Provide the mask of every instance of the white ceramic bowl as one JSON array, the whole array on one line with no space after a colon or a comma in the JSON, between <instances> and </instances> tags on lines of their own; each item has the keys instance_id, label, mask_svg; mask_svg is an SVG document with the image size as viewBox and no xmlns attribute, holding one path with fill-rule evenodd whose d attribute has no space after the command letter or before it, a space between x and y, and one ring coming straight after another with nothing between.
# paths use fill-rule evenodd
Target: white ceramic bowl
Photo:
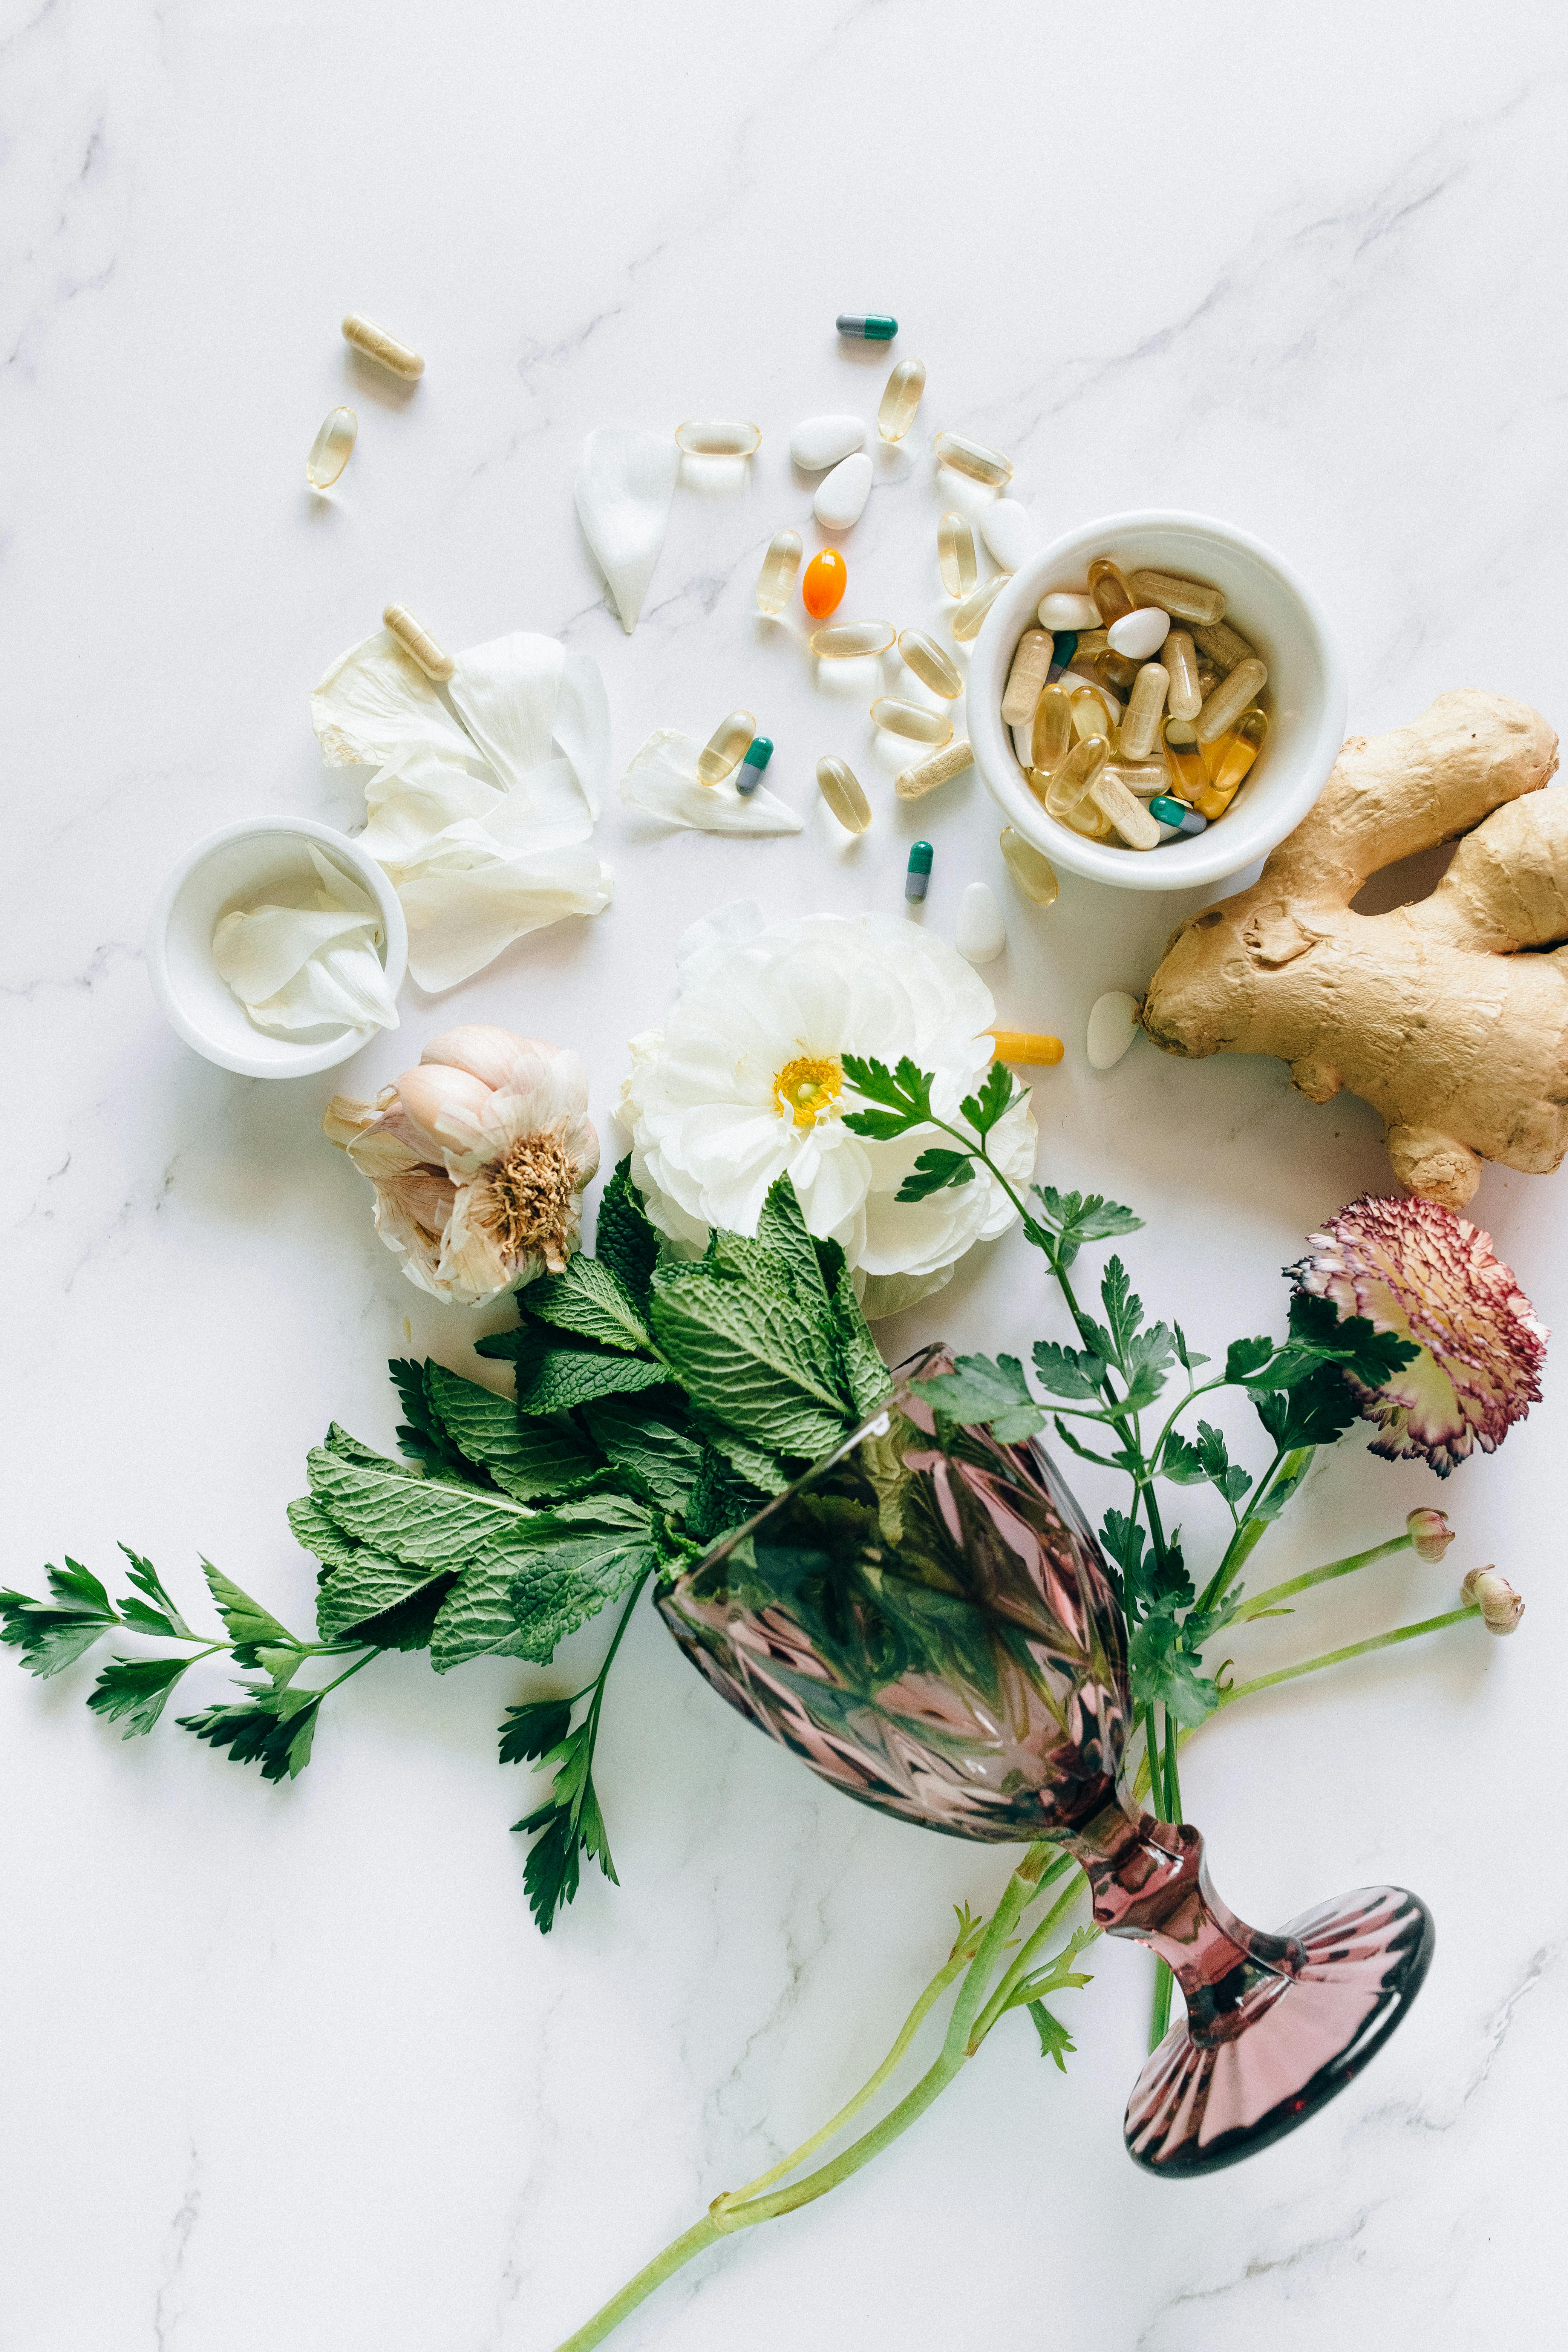
<instances>
[{"instance_id":1,"label":"white ceramic bowl","mask_svg":"<svg viewBox=\"0 0 1568 2352\"><path fill-rule=\"evenodd\" d=\"M1262 858L1300 822L1324 784L1343 741L1347 687L1338 650L1317 600L1282 559L1249 534L1216 520L1175 512L1146 511L1105 518L1055 541L1016 574L991 608L973 646L965 707L975 766L1009 822L1057 866L1097 881L1143 890L1186 888L1217 881ZM1089 562L1104 553L1127 572L1148 567L1201 580L1225 590L1229 622L1256 646L1268 666L1268 738L1258 761L1224 817L1197 837L1168 840L1157 851L1137 852L1113 843L1089 840L1050 818L1027 787L1000 708L1015 649L1047 589L1082 590Z\"/></svg>"},{"instance_id":2,"label":"white ceramic bowl","mask_svg":"<svg viewBox=\"0 0 1568 2352\"><path fill-rule=\"evenodd\" d=\"M295 1041L268 1035L255 1027L213 965L211 940L219 916L270 884L316 879L306 844L314 844L363 887L378 906L384 934L383 963L394 994L402 983L406 963L406 924L389 878L353 841L323 824L290 817L260 817L229 825L200 840L184 856L163 886L152 915L146 948L150 980L161 1008L175 1032L198 1053L219 1066L252 1077L286 1078L319 1073L343 1062L378 1032L374 1026L339 1027Z\"/></svg>"}]
</instances>

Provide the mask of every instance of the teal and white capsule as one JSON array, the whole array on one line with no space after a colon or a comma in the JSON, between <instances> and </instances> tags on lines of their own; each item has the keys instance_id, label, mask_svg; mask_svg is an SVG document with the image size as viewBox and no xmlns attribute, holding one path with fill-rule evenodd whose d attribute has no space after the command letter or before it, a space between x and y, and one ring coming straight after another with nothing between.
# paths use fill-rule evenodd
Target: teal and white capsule
<instances>
[{"instance_id":1,"label":"teal and white capsule","mask_svg":"<svg viewBox=\"0 0 1568 2352\"><path fill-rule=\"evenodd\" d=\"M926 898L934 856L932 844L920 839L912 845L910 852L905 884L905 898L911 902L921 901Z\"/></svg>"},{"instance_id":2,"label":"teal and white capsule","mask_svg":"<svg viewBox=\"0 0 1568 2352\"><path fill-rule=\"evenodd\" d=\"M837 331L845 337L881 342L891 341L898 333L898 321L894 317L885 314L854 315L841 313L836 320Z\"/></svg>"},{"instance_id":3,"label":"teal and white capsule","mask_svg":"<svg viewBox=\"0 0 1568 2352\"><path fill-rule=\"evenodd\" d=\"M773 744L770 739L759 735L754 737L743 756L735 778L737 792L744 797L755 791L773 755Z\"/></svg>"},{"instance_id":4,"label":"teal and white capsule","mask_svg":"<svg viewBox=\"0 0 1568 2352\"><path fill-rule=\"evenodd\" d=\"M1186 803L1169 795L1162 794L1151 799L1147 805L1151 815L1163 824L1173 827L1183 835L1194 836L1206 830L1208 820Z\"/></svg>"}]
</instances>

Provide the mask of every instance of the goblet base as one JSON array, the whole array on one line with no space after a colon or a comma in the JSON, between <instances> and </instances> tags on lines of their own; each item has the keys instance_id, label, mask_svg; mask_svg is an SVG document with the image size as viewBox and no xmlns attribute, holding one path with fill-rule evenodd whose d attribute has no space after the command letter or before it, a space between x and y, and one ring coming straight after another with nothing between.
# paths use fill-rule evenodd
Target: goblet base
<instances>
[{"instance_id":1,"label":"goblet base","mask_svg":"<svg viewBox=\"0 0 1568 2352\"><path fill-rule=\"evenodd\" d=\"M1237 1969L1239 1999L1225 2008L1222 1983L1211 1988L1221 1998L1206 2026L1182 2020L1152 2053L1129 2101L1124 2126L1128 2153L1143 2168L1164 2178L1194 2177L1247 2158L1306 2121L1355 2077L1400 2023L1427 1972L1435 1943L1432 1918L1419 1898L1402 1888L1360 1888L1290 1921L1279 1935L1300 1948L1300 1963L1289 1970Z\"/></svg>"}]
</instances>

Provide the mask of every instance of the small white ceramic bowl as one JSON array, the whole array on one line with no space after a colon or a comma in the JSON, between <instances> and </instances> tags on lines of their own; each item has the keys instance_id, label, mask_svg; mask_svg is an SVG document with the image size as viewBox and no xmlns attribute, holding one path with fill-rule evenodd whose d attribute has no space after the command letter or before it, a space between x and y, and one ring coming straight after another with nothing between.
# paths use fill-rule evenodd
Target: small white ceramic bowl
<instances>
[{"instance_id":1,"label":"small white ceramic bowl","mask_svg":"<svg viewBox=\"0 0 1568 2352\"><path fill-rule=\"evenodd\" d=\"M383 963L394 994L402 984L406 962L406 924L401 906L386 875L348 837L323 824L301 818L261 817L226 826L195 844L163 886L151 919L146 948L149 974L158 1003L175 1032L198 1053L219 1066L252 1077L288 1078L325 1071L344 1061L378 1032L374 1026L342 1027L292 1041L257 1030L214 966L210 948L219 916L271 884L316 880L306 844L313 844L365 888L378 906L384 933Z\"/></svg>"},{"instance_id":2,"label":"small white ceramic bowl","mask_svg":"<svg viewBox=\"0 0 1568 2352\"><path fill-rule=\"evenodd\" d=\"M1200 516L1153 510L1104 518L1055 541L1016 574L991 608L973 647L966 692L966 711L975 765L1008 822L1057 866L1097 881L1138 890L1181 889L1221 880L1265 856L1300 823L1321 790L1343 741L1347 687L1340 656L1321 606L1294 572L1267 546L1232 525ZM1048 589L1082 590L1089 561L1110 556L1125 573L1142 568L1161 570L1215 584L1226 593L1226 619L1257 647L1269 672L1265 698L1271 725L1263 752L1223 819L1194 838L1171 838L1156 851L1137 852L1110 842L1090 841L1050 818L1029 790L999 709L1016 647Z\"/></svg>"}]
</instances>

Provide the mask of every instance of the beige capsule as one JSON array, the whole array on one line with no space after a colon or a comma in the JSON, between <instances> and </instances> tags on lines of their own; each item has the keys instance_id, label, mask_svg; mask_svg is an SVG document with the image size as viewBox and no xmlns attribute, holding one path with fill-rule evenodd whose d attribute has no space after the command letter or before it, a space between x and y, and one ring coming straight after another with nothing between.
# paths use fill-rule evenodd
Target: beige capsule
<instances>
[{"instance_id":1,"label":"beige capsule","mask_svg":"<svg viewBox=\"0 0 1568 2352\"><path fill-rule=\"evenodd\" d=\"M816 773L819 793L833 814L848 832L858 835L868 831L872 820L871 807L862 786L847 764L837 759L825 756L817 761Z\"/></svg>"},{"instance_id":2,"label":"beige capsule","mask_svg":"<svg viewBox=\"0 0 1568 2352\"><path fill-rule=\"evenodd\" d=\"M755 737L754 715L744 709L735 709L722 720L699 755L697 762L697 777L706 786L716 786L731 774Z\"/></svg>"},{"instance_id":3,"label":"beige capsule","mask_svg":"<svg viewBox=\"0 0 1568 2352\"><path fill-rule=\"evenodd\" d=\"M926 381L926 364L917 358L900 361L889 374L878 412L879 436L884 441L894 444L905 436L920 406Z\"/></svg>"},{"instance_id":4,"label":"beige capsule","mask_svg":"<svg viewBox=\"0 0 1568 2352\"><path fill-rule=\"evenodd\" d=\"M977 589L961 603L952 615L951 625L954 639L961 643L970 642L977 635L992 605L1004 590L1011 584L1010 575L999 573Z\"/></svg>"},{"instance_id":5,"label":"beige capsule","mask_svg":"<svg viewBox=\"0 0 1568 2352\"><path fill-rule=\"evenodd\" d=\"M342 320L342 332L345 341L364 355L405 380L416 380L422 375L426 363L421 354L398 341L360 314L349 314Z\"/></svg>"},{"instance_id":6,"label":"beige capsule","mask_svg":"<svg viewBox=\"0 0 1568 2352\"><path fill-rule=\"evenodd\" d=\"M947 742L952 735L952 723L948 714L893 698L879 698L870 705L870 715L877 727L900 737L937 746Z\"/></svg>"},{"instance_id":7,"label":"beige capsule","mask_svg":"<svg viewBox=\"0 0 1568 2352\"><path fill-rule=\"evenodd\" d=\"M1142 802L1106 766L1089 788L1089 795L1130 847L1142 851L1158 847L1162 837L1159 824Z\"/></svg>"},{"instance_id":8,"label":"beige capsule","mask_svg":"<svg viewBox=\"0 0 1568 2352\"><path fill-rule=\"evenodd\" d=\"M956 433L942 431L935 436L933 450L938 461L957 472L987 486L1002 487L1011 480L1014 469L1012 461L1004 455Z\"/></svg>"},{"instance_id":9,"label":"beige capsule","mask_svg":"<svg viewBox=\"0 0 1568 2352\"><path fill-rule=\"evenodd\" d=\"M757 583L756 598L759 612L770 617L781 616L792 599L803 553L803 540L798 532L788 528L775 534L767 549Z\"/></svg>"},{"instance_id":10,"label":"beige capsule","mask_svg":"<svg viewBox=\"0 0 1568 2352\"><path fill-rule=\"evenodd\" d=\"M1267 667L1254 656L1237 664L1206 698L1194 724L1199 744L1211 743L1226 731L1261 690L1268 679Z\"/></svg>"},{"instance_id":11,"label":"beige capsule","mask_svg":"<svg viewBox=\"0 0 1568 2352\"><path fill-rule=\"evenodd\" d=\"M952 661L930 635L919 629L907 629L899 635L898 646L900 657L910 670L932 691L946 700L955 699L963 690L963 680Z\"/></svg>"},{"instance_id":12,"label":"beige capsule","mask_svg":"<svg viewBox=\"0 0 1568 2352\"><path fill-rule=\"evenodd\" d=\"M1173 617L1211 625L1223 619L1226 599L1222 592L1209 585L1155 570L1139 569L1131 573L1129 583L1140 603L1160 607Z\"/></svg>"},{"instance_id":13,"label":"beige capsule","mask_svg":"<svg viewBox=\"0 0 1568 2352\"><path fill-rule=\"evenodd\" d=\"M1163 758L1133 761L1118 758L1109 762L1106 772L1113 775L1138 798L1146 800L1170 792L1173 780L1171 767Z\"/></svg>"},{"instance_id":14,"label":"beige capsule","mask_svg":"<svg viewBox=\"0 0 1568 2352\"><path fill-rule=\"evenodd\" d=\"M1244 661L1256 658L1256 650L1249 642L1224 621L1213 625L1194 624L1191 633L1200 655L1221 674L1227 674Z\"/></svg>"},{"instance_id":15,"label":"beige capsule","mask_svg":"<svg viewBox=\"0 0 1568 2352\"><path fill-rule=\"evenodd\" d=\"M1145 760L1159 741L1170 674L1163 663L1150 660L1139 668L1133 680L1120 733L1120 748L1131 761Z\"/></svg>"},{"instance_id":16,"label":"beige capsule","mask_svg":"<svg viewBox=\"0 0 1568 2352\"><path fill-rule=\"evenodd\" d=\"M321 492L332 487L342 474L354 447L357 436L357 421L354 412L346 406L338 406L329 412L313 441L307 460L307 480L310 487Z\"/></svg>"},{"instance_id":17,"label":"beige capsule","mask_svg":"<svg viewBox=\"0 0 1568 2352\"><path fill-rule=\"evenodd\" d=\"M998 845L1012 875L1026 897L1037 906L1047 907L1056 902L1059 887L1058 877L1044 854L1010 824L1002 831Z\"/></svg>"},{"instance_id":18,"label":"beige capsule","mask_svg":"<svg viewBox=\"0 0 1568 2352\"><path fill-rule=\"evenodd\" d=\"M1192 636L1186 631L1172 630L1162 649L1162 657L1169 674L1168 709L1173 718L1180 721L1189 721L1195 718L1203 698L1199 689L1195 650Z\"/></svg>"},{"instance_id":19,"label":"beige capsule","mask_svg":"<svg viewBox=\"0 0 1568 2352\"><path fill-rule=\"evenodd\" d=\"M1001 715L1005 723L1011 725L1027 723L1032 718L1054 656L1054 639L1049 632L1037 628L1026 631L1020 639L1014 656L1001 706Z\"/></svg>"},{"instance_id":20,"label":"beige capsule","mask_svg":"<svg viewBox=\"0 0 1568 2352\"><path fill-rule=\"evenodd\" d=\"M973 752L968 740L960 738L953 740L923 761L900 773L896 779L895 789L900 799L910 801L919 799L961 773L973 763Z\"/></svg>"},{"instance_id":21,"label":"beige capsule","mask_svg":"<svg viewBox=\"0 0 1568 2352\"><path fill-rule=\"evenodd\" d=\"M938 557L940 572L946 593L957 600L970 596L978 578L978 561L973 530L965 517L953 510L941 516L938 526Z\"/></svg>"},{"instance_id":22,"label":"beige capsule","mask_svg":"<svg viewBox=\"0 0 1568 2352\"><path fill-rule=\"evenodd\" d=\"M383 612L384 625L397 639L428 677L437 683L444 683L451 677L455 669L455 663L413 617L406 608L397 604L388 604Z\"/></svg>"},{"instance_id":23,"label":"beige capsule","mask_svg":"<svg viewBox=\"0 0 1568 2352\"><path fill-rule=\"evenodd\" d=\"M890 624L877 620L834 623L814 632L809 639L811 652L819 658L832 660L878 656L889 650L895 642L895 632Z\"/></svg>"},{"instance_id":24,"label":"beige capsule","mask_svg":"<svg viewBox=\"0 0 1568 2352\"><path fill-rule=\"evenodd\" d=\"M747 457L761 446L762 429L753 424L733 420L689 421L677 428L676 444L684 453L704 457Z\"/></svg>"}]
</instances>

